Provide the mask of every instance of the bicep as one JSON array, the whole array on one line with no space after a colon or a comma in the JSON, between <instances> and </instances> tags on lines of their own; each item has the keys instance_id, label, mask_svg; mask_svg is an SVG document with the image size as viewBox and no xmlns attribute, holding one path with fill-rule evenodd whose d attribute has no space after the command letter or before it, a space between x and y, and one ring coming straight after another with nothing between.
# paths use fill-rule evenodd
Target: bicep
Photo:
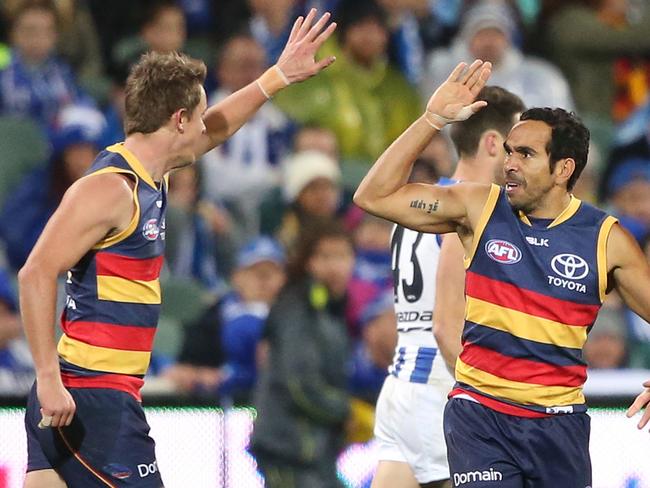
<instances>
[{"instance_id":1,"label":"bicep","mask_svg":"<svg viewBox=\"0 0 650 488\"><path fill-rule=\"evenodd\" d=\"M650 267L647 259L633 237L617 223L612 228L607 243L607 256L609 276L612 285L619 293L627 305L635 312L646 320L650 322Z\"/></svg>"},{"instance_id":2,"label":"bicep","mask_svg":"<svg viewBox=\"0 0 650 488\"><path fill-rule=\"evenodd\" d=\"M81 259L83 255L112 231L131 219L135 207L132 198L132 194L126 183L117 175L94 176L85 181L80 180L67 191L57 209L47 223L28 259L27 265L37 265L39 268L60 274L70 268Z\"/></svg>"},{"instance_id":3,"label":"bicep","mask_svg":"<svg viewBox=\"0 0 650 488\"><path fill-rule=\"evenodd\" d=\"M385 218L417 231L431 233L446 233L455 231L458 226L465 223L468 213L466 194L462 184L446 186L413 183L404 186L378 203L382 207L376 212ZM370 213L375 213L371 207Z\"/></svg>"}]
</instances>

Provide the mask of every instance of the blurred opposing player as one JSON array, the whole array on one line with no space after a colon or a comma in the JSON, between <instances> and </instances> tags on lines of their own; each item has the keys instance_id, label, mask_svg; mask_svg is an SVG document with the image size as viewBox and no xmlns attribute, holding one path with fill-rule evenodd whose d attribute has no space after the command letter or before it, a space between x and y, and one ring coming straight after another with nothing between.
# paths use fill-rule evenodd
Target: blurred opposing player
<instances>
[{"instance_id":1,"label":"blurred opposing player","mask_svg":"<svg viewBox=\"0 0 650 488\"><path fill-rule=\"evenodd\" d=\"M634 238L603 211L577 200L570 192L588 160L589 131L575 116L561 109L535 108L525 111L506 137L505 187L465 182L447 186L408 184L412 163L434 134L445 125L465 120L487 105L475 99L489 77L491 65L478 60L468 67L461 62L430 98L426 112L385 151L365 177L355 195L355 202L367 211L424 232L457 232L465 250L467 304L462 351L456 365L456 385L444 410L444 430L453 485L474 488L496 485L503 488L584 488L591 485L591 466L589 452L589 419L582 389L587 374L581 351L608 290L615 288L637 315L650 319L650 267ZM650 389L646 389L631 407L628 416L646 406L640 429L650 420Z\"/></svg>"},{"instance_id":2,"label":"blurred opposing player","mask_svg":"<svg viewBox=\"0 0 650 488\"><path fill-rule=\"evenodd\" d=\"M158 278L163 258L168 171L194 163L198 157L225 140L247 121L272 95L289 84L309 78L333 62L333 58L314 61L316 51L335 29L327 13L314 23L316 11L312 10L306 18L298 17L279 61L257 80L208 109L203 84L206 72L205 64L178 54L145 54L131 72L126 88L125 142L108 147L96 159L88 173L69 189L19 274L22 317L36 368L37 379L29 398L25 420L28 439L28 463L25 488L92 487L159 487L163 486L139 393L149 361L161 300ZM57 276L68 270L67 301L61 321L64 334L56 347L54 329Z\"/></svg>"},{"instance_id":3,"label":"blurred opposing player","mask_svg":"<svg viewBox=\"0 0 650 488\"><path fill-rule=\"evenodd\" d=\"M446 302L435 303L433 299L445 291L436 288L441 236L414 231L398 225L394 228L391 244L393 256L393 274L398 333L398 342L393 362L377 403L375 433L380 445L379 463L372 488L450 486L446 449L442 426L442 416L447 396L453 385L453 378L445 366L446 356L438 353L445 351L432 335L432 319L434 307L444 310ZM515 95L499 87L484 87L476 99L486 101L489 105L473 117L452 127L451 136L460 158L452 180L443 179L439 184L451 184L456 180L490 183L496 178L502 182L502 166L505 154L502 142L524 108L523 102ZM449 334L445 333L442 337L453 343L453 329ZM439 283L437 288L444 288L444 283Z\"/></svg>"}]
</instances>

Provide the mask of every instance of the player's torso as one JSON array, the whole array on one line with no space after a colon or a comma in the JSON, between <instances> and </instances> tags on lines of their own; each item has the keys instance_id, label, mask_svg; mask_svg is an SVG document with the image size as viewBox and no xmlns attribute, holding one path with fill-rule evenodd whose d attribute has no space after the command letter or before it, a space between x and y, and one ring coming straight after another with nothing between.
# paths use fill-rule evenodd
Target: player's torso
<instances>
[{"instance_id":1,"label":"player's torso","mask_svg":"<svg viewBox=\"0 0 650 488\"><path fill-rule=\"evenodd\" d=\"M433 312L435 299L436 277L440 248L438 237L434 234L419 233L400 226L394 226L391 242L393 278L398 337L398 341L393 362L388 372L401 380L419 383L430 383L450 380L450 375L446 368L433 334Z\"/></svg>"},{"instance_id":2,"label":"player's torso","mask_svg":"<svg viewBox=\"0 0 650 488\"><path fill-rule=\"evenodd\" d=\"M94 246L68 273L66 284L67 301L61 320L64 333L58 347L63 373L75 377L93 377L96 383L101 376L109 383L117 379L117 384L125 380L114 375L130 375L141 379L148 366L160 310L161 298L159 276L163 261L165 233L166 182L154 183L137 160L120 145L115 145L100 154L89 171L89 175L107 172L123 174L131 180L136 210L128 228L107 237ZM77 379L80 387L84 382Z\"/></svg>"},{"instance_id":3,"label":"player's torso","mask_svg":"<svg viewBox=\"0 0 650 488\"><path fill-rule=\"evenodd\" d=\"M606 286L605 240L611 224L603 212L574 199L564 212L554 221L533 221L514 213L504 194L500 192L493 211L483 231L467 272L466 283L466 321L463 336L463 349L456 368L456 380L483 393L518 404L530 404L542 408L583 404L582 386L586 378L586 365L582 358L582 348L599 310Z\"/></svg>"}]
</instances>

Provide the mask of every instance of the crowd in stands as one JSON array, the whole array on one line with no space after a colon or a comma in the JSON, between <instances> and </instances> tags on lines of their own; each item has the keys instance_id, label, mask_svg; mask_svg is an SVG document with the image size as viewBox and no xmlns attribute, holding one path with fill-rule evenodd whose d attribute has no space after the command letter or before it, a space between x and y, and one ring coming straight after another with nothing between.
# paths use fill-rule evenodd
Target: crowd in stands
<instances>
[{"instance_id":1,"label":"crowd in stands","mask_svg":"<svg viewBox=\"0 0 650 488\"><path fill-rule=\"evenodd\" d=\"M558 106L576 111L592 130L591 158L575 196L611 211L636 238L650 257L650 8L638 0L170 0L84 0L6 0L0 3L0 156L0 395L22 395L30 388L33 374L19 318L14 278L67 188L83 175L100 149L123 140L122 119L125 83L130 65L145 51L183 51L204 61L210 69L206 89L211 104L255 80L280 55L294 18L310 8L331 9L339 28L322 53L336 55L338 61L319 76L283 91L227 142L204 156L200 164L171 174L166 236L167 246L163 284L164 306L150 374L177 393L241 404L257 401L268 409L275 394L280 405L292 398L307 411L343 423L350 396L374 405L397 338L392 307L391 224L364 213L351 203L351 194L374 160L422 111L427 97L458 62L480 58L494 63L492 82L519 95L528 106ZM650 327L610 295L584 351L592 368L650 367ZM417 180L433 182L452 173L456 155L446 131L437 136L416 163ZM255 442L261 456L274 454L266 441L282 423L281 411L271 424L261 426ZM271 388L268 382L287 383L286 391Z\"/></svg>"}]
</instances>

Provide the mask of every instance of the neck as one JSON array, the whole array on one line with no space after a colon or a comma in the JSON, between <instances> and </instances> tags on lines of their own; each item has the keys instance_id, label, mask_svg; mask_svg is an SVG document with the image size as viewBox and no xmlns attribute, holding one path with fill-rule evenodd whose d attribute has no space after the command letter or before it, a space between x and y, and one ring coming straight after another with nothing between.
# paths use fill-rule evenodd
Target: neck
<instances>
[{"instance_id":1,"label":"neck","mask_svg":"<svg viewBox=\"0 0 650 488\"><path fill-rule=\"evenodd\" d=\"M494 179L494 175L492 171L493 165L486 162L483 164L474 157L461 157L458 161L455 171L451 178L455 180L470 181L480 183L491 184Z\"/></svg>"},{"instance_id":2,"label":"neck","mask_svg":"<svg viewBox=\"0 0 650 488\"><path fill-rule=\"evenodd\" d=\"M144 168L150 175L154 181L158 182L162 180L163 176L173 167L173 161L170 157L170 153L169 138L160 132L164 128L149 134L136 133L128 136L123 144L140 162Z\"/></svg>"},{"instance_id":3,"label":"neck","mask_svg":"<svg viewBox=\"0 0 650 488\"><path fill-rule=\"evenodd\" d=\"M545 195L538 206L526 216L542 219L555 219L567 208L571 201L571 195L565 188L555 187Z\"/></svg>"}]
</instances>

